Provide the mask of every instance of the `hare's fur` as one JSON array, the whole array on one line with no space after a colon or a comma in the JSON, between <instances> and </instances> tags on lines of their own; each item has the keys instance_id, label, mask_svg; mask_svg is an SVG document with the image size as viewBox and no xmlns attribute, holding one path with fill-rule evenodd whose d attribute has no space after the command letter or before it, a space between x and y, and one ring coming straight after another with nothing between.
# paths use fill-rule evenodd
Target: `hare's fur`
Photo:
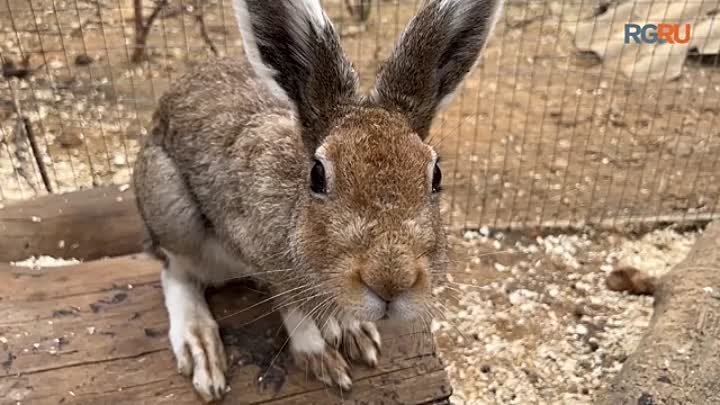
<instances>
[{"instance_id":1,"label":"hare's fur","mask_svg":"<svg viewBox=\"0 0 720 405\"><path fill-rule=\"evenodd\" d=\"M221 398L226 389L226 359L216 323L203 296L204 287L251 275L267 283L290 336L289 347L297 362L327 384L350 389L349 359L376 366L381 343L374 321L384 318L414 320L430 315L432 286L442 283L447 262L447 247L435 185L437 154L425 141L434 112L449 98L476 61L498 13L500 0L431 0L407 28L368 98L357 93L357 76L342 53L337 38L317 0L235 0L248 60L223 59L193 67L163 95L153 118L152 129L137 159L134 180L138 205L147 233L147 248L165 260L162 281L170 322L170 339L180 372L192 376L196 391L207 401ZM319 164L324 168L323 191L311 187L310 169Z\"/></svg>"}]
</instances>

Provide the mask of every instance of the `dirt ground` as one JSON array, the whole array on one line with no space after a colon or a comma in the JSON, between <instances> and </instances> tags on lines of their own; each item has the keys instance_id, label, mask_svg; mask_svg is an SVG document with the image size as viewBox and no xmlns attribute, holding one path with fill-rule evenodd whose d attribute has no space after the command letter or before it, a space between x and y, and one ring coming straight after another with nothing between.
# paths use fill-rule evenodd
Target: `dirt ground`
<instances>
[{"instance_id":1,"label":"dirt ground","mask_svg":"<svg viewBox=\"0 0 720 405\"><path fill-rule=\"evenodd\" d=\"M440 350L447 363L454 389L454 405L590 405L597 394L610 382L629 354L634 351L648 324L653 310L651 297L635 296L609 291L605 285L606 276L615 268L632 266L658 277L666 273L689 252L698 233L680 233L670 229L661 229L637 238L601 233L553 235L533 240L512 235L470 232L452 241L458 256L447 287L438 291L442 303L438 311L446 314L433 324Z\"/></svg>"},{"instance_id":2,"label":"dirt ground","mask_svg":"<svg viewBox=\"0 0 720 405\"><path fill-rule=\"evenodd\" d=\"M674 215L683 218L714 212L720 195L720 140L715 119L719 112L720 74L715 61L690 61L680 79L670 82L630 82L592 55L578 54L566 29L594 13L592 1L511 1L481 64L446 113L436 121L431 142L439 148L445 164L447 222L459 226L502 225L514 221L527 226L553 220L585 221L618 220L632 216ZM0 200L14 200L45 192L30 146L18 125L13 100L15 95L25 116L29 117L52 188L61 191L108 183L127 183L137 147L144 133L156 99L190 62L204 63L214 57L194 17L198 7L172 0L154 24L148 42L147 61L137 64L128 62L133 51L133 9L130 0L25 1L10 0L0 5L0 51L4 62L19 64L25 54L34 73L24 80L3 80L0 91ZM351 17L341 0L325 0L325 7L341 33L346 50L360 73L364 88L369 86L378 67L419 1L375 0L366 23ZM241 47L230 6L214 0L204 3L204 19L209 38L220 54L241 55ZM150 14L155 3L145 0L145 17Z\"/></svg>"}]
</instances>

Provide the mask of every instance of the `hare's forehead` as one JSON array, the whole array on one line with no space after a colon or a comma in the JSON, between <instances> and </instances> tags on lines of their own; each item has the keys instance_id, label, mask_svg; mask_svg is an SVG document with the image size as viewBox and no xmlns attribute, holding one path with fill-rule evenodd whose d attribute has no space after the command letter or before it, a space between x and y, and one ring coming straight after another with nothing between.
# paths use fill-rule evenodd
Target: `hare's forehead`
<instances>
[{"instance_id":1,"label":"hare's forehead","mask_svg":"<svg viewBox=\"0 0 720 405\"><path fill-rule=\"evenodd\" d=\"M383 142L347 142L328 144L326 149L318 150L326 163L332 189L345 200L350 200L360 207L372 207L388 210L394 207L406 209L424 204L429 190L429 177L432 173L431 166L436 156L433 150L416 137L416 139L403 141L390 139Z\"/></svg>"},{"instance_id":2,"label":"hare's forehead","mask_svg":"<svg viewBox=\"0 0 720 405\"><path fill-rule=\"evenodd\" d=\"M338 170L371 170L375 172L381 171L416 170L420 167L424 167L435 160L437 155L431 146L423 142L418 136L411 133L402 134L384 133L379 131L372 133L364 133L359 130L354 133L339 134L331 137L318 149L317 154L326 160L331 161Z\"/></svg>"}]
</instances>

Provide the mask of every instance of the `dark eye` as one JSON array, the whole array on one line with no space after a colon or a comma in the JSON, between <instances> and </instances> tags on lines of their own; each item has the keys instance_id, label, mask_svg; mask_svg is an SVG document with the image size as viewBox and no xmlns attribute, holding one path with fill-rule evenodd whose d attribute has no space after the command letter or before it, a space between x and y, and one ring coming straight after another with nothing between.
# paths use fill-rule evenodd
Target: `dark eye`
<instances>
[{"instance_id":1,"label":"dark eye","mask_svg":"<svg viewBox=\"0 0 720 405\"><path fill-rule=\"evenodd\" d=\"M438 163L435 163L433 171L432 182L432 191L433 193L437 193L441 191L442 189L441 183L442 179L442 174Z\"/></svg>"},{"instance_id":2,"label":"dark eye","mask_svg":"<svg viewBox=\"0 0 720 405\"><path fill-rule=\"evenodd\" d=\"M326 194L326 183L325 170L323 164L319 160L315 160L314 164L311 170L310 177L311 183L310 187L313 192L319 194Z\"/></svg>"}]
</instances>

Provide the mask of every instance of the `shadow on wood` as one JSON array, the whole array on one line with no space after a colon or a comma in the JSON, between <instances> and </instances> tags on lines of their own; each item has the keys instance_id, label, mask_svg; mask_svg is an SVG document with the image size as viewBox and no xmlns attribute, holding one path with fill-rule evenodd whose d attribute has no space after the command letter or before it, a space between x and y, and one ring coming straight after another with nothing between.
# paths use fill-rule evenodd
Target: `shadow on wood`
<instances>
[{"instance_id":1,"label":"shadow on wood","mask_svg":"<svg viewBox=\"0 0 720 405\"><path fill-rule=\"evenodd\" d=\"M190 381L177 373L167 337L167 316L164 308L159 280L160 264L139 255L91 262L69 267L35 270L0 265L0 397L12 404L53 405L61 404L114 405L169 404L177 405L201 403L192 390ZM380 325L384 338L384 350L378 369L369 369L358 365L353 368L354 385L352 392L341 397L338 392L308 379L304 370L297 370L283 353L272 361L286 339L278 315L264 316L270 308L265 305L259 305L219 323L232 365L229 374L231 390L223 404L388 404L449 404L450 388L445 371L435 352L430 334ZM236 284L210 294L209 301L216 316L226 315L251 306L264 296L248 284Z\"/></svg>"}]
</instances>

